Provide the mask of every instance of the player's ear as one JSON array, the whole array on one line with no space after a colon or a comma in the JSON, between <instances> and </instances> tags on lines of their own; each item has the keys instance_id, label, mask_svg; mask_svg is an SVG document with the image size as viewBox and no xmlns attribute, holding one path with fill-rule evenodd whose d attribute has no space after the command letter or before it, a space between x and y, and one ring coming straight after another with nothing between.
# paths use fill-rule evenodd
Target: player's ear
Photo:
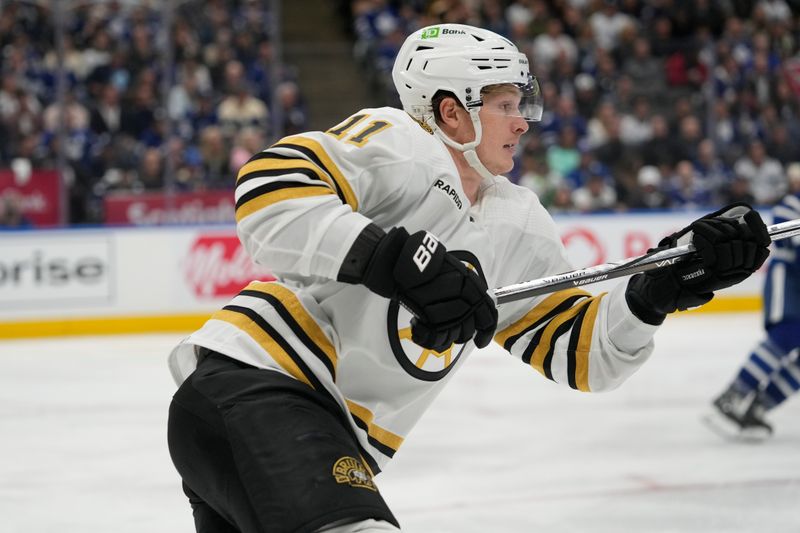
<instances>
[{"instance_id":1,"label":"player's ear","mask_svg":"<svg viewBox=\"0 0 800 533\"><path fill-rule=\"evenodd\" d=\"M444 127L445 126L451 128L457 128L464 117L459 112L461 107L455 98L451 97L445 97L438 103L439 109L439 113L440 125Z\"/></svg>"}]
</instances>

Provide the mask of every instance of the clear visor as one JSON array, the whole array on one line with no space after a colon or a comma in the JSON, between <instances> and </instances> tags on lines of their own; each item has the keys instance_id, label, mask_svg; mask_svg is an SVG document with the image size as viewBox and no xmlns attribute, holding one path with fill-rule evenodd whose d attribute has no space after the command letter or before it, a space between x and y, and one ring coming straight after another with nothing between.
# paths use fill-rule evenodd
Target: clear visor
<instances>
[{"instance_id":1,"label":"clear visor","mask_svg":"<svg viewBox=\"0 0 800 533\"><path fill-rule=\"evenodd\" d=\"M527 121L536 122L541 120L543 112L543 100L539 84L535 77L529 76L528 81L525 85L506 83L484 86L481 91L482 108L484 112L512 117L520 117Z\"/></svg>"}]
</instances>

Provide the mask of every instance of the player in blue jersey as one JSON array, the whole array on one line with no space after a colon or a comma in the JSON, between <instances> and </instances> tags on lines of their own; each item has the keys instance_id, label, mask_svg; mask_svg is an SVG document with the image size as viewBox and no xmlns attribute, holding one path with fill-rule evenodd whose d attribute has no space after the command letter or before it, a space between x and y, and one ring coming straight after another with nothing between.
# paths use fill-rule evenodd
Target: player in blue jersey
<instances>
[{"instance_id":1,"label":"player in blue jersey","mask_svg":"<svg viewBox=\"0 0 800 533\"><path fill-rule=\"evenodd\" d=\"M728 436L759 440L769 437L772 433L772 427L765 418L765 414L778 406L800 389L800 302L800 235L787 239L776 241L769 265L764 287L764 323L767 337L756 345L728 388L714 400L712 413L704 419L710 427ZM800 218L800 163L793 163L787 169L790 191L773 209L774 224Z\"/></svg>"}]
</instances>

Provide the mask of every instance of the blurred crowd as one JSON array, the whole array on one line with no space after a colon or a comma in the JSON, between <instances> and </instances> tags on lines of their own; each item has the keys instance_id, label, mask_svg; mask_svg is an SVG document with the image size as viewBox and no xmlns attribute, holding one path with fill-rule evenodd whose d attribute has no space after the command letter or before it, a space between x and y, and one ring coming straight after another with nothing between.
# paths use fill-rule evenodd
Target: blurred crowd
<instances>
[{"instance_id":1,"label":"blurred crowd","mask_svg":"<svg viewBox=\"0 0 800 533\"><path fill-rule=\"evenodd\" d=\"M800 158L800 39L800 1L778 0L339 0L367 83L383 104L399 105L390 74L397 51L408 33L427 24L454 22L482 26L509 37L529 56L543 92L546 113L520 146L512 179L536 191L549 210L586 212L654 208L691 208L741 200L768 206L786 191L786 169ZM164 1L64 2L64 53L58 54L52 2L0 1L0 168L53 168L64 161L71 223L103 222L102 198L117 191L197 191L232 187L237 170L253 154L282 135L307 130L307 113L292 69L275 63L269 30L273 23L268 0L175 0L174 24L167 37ZM64 71L66 86L62 107L58 98L58 72Z\"/></svg>"},{"instance_id":2,"label":"blurred crowd","mask_svg":"<svg viewBox=\"0 0 800 533\"><path fill-rule=\"evenodd\" d=\"M66 163L70 223L102 222L102 198L117 191L133 192L166 190L193 191L232 187L238 168L254 153L264 148L276 135L306 130L306 110L291 70L274 65L269 30L271 24L268 0L238 0L174 1L174 23L170 32L165 29L167 2L144 1L64 2L64 56L57 53L53 2L0 1L0 168L11 168L22 163L35 168L56 168L60 158ZM67 82L62 106L58 98L59 59ZM167 44L174 51L171 64Z\"/></svg>"},{"instance_id":3,"label":"blurred crowd","mask_svg":"<svg viewBox=\"0 0 800 533\"><path fill-rule=\"evenodd\" d=\"M685 209L742 200L766 206L778 201L787 188L785 172L790 163L800 161L800 74L798 2L781 0L353 0L349 4L356 56L367 71L374 91L388 104L400 105L390 79L393 61L405 37L419 27L439 23L464 23L484 27L508 37L527 54L542 88L545 105L544 120L533 126L517 156L519 162L511 179L534 190L550 210L591 212L655 208Z\"/></svg>"}]
</instances>

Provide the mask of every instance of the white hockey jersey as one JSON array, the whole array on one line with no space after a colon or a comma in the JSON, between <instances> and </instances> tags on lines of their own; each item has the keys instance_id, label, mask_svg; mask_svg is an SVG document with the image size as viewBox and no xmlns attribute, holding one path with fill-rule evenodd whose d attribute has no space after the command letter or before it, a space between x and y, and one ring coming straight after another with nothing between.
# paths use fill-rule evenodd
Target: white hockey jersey
<instances>
[{"instance_id":1,"label":"white hockey jersey","mask_svg":"<svg viewBox=\"0 0 800 533\"><path fill-rule=\"evenodd\" d=\"M257 367L278 370L335 399L349 418L367 463L376 473L392 457L422 414L471 352L475 344L455 345L442 353L424 349L410 342L410 314L396 303L376 295L362 286L335 282L342 261L361 230L371 221L386 230L402 225L411 233L423 229L433 232L452 253L482 272L491 288L572 270L553 222L534 194L500 176L483 182L477 203L470 206L452 158L442 142L403 111L391 108L364 109L330 130L286 137L254 157L240 170L235 191L238 236L253 258L276 274L277 282L253 282L172 352L169 365L178 384L196 367L195 345L205 347ZM624 283L607 294L595 296L577 288L501 305L495 342L550 379L584 392L614 389L650 356L655 328L638 320L625 304Z\"/></svg>"}]
</instances>

